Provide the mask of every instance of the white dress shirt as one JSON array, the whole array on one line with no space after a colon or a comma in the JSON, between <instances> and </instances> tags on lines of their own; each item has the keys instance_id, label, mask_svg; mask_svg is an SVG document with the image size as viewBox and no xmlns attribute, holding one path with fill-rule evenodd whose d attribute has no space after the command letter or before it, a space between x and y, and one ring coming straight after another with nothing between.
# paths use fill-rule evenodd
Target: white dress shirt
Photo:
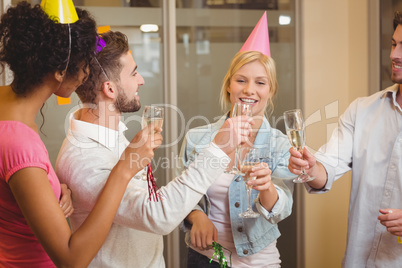
<instances>
[{"instance_id":1,"label":"white dress shirt","mask_svg":"<svg viewBox=\"0 0 402 268\"><path fill-rule=\"evenodd\" d=\"M111 267L115 268L132 267L140 268L145 267L165 267L163 256L163 235L169 234L187 215L194 207L205 193L210 185L222 174L230 160L226 154L211 143L203 152L198 159L197 163L214 163L213 168L202 165L193 165L181 175L159 190L163 197L161 202L149 201L147 180L133 179L129 183L106 241L90 265L90 267ZM119 159L121 154L129 143L122 132L127 129L121 121L117 131L94 124L84 122L74 119L74 113L70 119L70 129L60 151L56 164L56 172L61 182L66 183L71 189L73 203L75 210L70 219L72 229L76 230L84 221L92 209L112 169Z\"/></svg>"},{"instance_id":2,"label":"white dress shirt","mask_svg":"<svg viewBox=\"0 0 402 268\"><path fill-rule=\"evenodd\" d=\"M388 232L377 218L381 214L378 209L402 209L402 111L395 98L400 85L395 85L368 97L359 98L352 103L340 118L338 127L334 132L329 142L316 153L316 157L325 167L328 174L328 181L324 189L320 191L312 189L305 184L310 193L326 192L331 188L332 184L346 172L352 169L352 179L348 219L347 246L342 266L347 268L374 267L388 268L402 267L402 244L398 244L397 237Z\"/></svg>"}]
</instances>

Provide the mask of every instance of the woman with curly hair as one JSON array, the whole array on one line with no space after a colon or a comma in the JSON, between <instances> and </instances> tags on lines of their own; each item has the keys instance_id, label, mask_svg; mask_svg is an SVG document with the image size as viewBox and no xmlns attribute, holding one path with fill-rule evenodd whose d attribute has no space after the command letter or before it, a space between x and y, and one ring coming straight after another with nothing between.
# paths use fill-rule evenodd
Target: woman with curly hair
<instances>
[{"instance_id":1,"label":"woman with curly hair","mask_svg":"<svg viewBox=\"0 0 402 268\"><path fill-rule=\"evenodd\" d=\"M48 16L39 5L32 6L24 1L9 9L0 19L0 61L2 67L8 66L13 73L13 82L9 85L0 87L0 267L84 267L88 265L103 243L111 226L116 212L129 180L146 165L148 161L140 161L143 166L130 164L131 154L148 159L152 159L154 149L161 144L160 129L155 129L159 132L149 139L149 129L139 133L132 142L141 142L144 146L128 146L121 159L112 171L105 186L88 218L76 232L72 233L59 202L61 191L60 183L50 163L47 151L39 136L35 118L45 101L53 94L63 97L69 97L86 78L88 74L88 65L94 55L97 35L95 22L86 11L77 9L78 20L70 24L60 24L57 17Z\"/></svg>"}]
</instances>

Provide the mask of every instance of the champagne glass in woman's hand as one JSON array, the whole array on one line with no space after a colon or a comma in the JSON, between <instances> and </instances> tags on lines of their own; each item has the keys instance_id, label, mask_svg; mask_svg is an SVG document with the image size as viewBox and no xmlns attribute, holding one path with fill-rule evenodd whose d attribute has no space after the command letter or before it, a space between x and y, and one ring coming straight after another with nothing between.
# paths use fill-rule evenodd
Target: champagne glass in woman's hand
<instances>
[{"instance_id":1,"label":"champagne glass in woman's hand","mask_svg":"<svg viewBox=\"0 0 402 268\"><path fill-rule=\"evenodd\" d=\"M258 148L251 147L243 147L238 149L239 169L240 173L242 176L247 188L248 200L248 206L247 210L239 215L240 217L247 218L255 218L259 216L259 213L253 212L251 204L251 196L252 186L248 185L247 181L256 179L256 177L251 177L250 175L252 172L252 168L260 163L260 159L259 152Z\"/></svg>"},{"instance_id":2,"label":"champagne glass in woman's hand","mask_svg":"<svg viewBox=\"0 0 402 268\"><path fill-rule=\"evenodd\" d=\"M284 112L284 117L286 132L290 142L293 148L298 151L303 155L303 151L305 144L305 124L303 118L302 113L300 109L297 109ZM305 172L304 167L301 168L301 173L298 177L293 180L293 182L298 183L302 183L310 181L315 178L311 177Z\"/></svg>"},{"instance_id":3,"label":"champagne glass in woman's hand","mask_svg":"<svg viewBox=\"0 0 402 268\"><path fill-rule=\"evenodd\" d=\"M249 104L239 102L234 104L233 109L231 113L231 117L246 115L250 117L252 117L252 106L253 105ZM239 147L236 148L236 149L234 162L232 167L230 170L226 171L225 172L225 173L232 174L240 174L239 170L237 169L238 161L237 154L238 156L238 149Z\"/></svg>"}]
</instances>

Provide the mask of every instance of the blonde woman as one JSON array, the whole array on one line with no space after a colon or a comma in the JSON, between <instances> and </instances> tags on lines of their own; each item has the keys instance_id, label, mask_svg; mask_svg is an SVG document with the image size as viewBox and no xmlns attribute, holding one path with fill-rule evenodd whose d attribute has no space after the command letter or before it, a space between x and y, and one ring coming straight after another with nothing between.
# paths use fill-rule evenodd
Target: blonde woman
<instances>
[{"instance_id":1,"label":"blonde woman","mask_svg":"<svg viewBox=\"0 0 402 268\"><path fill-rule=\"evenodd\" d=\"M242 147L258 147L262 155L260 164L251 175L258 178L247 183L252 186L253 209L261 215L257 218L242 218L238 215L247 209L248 200L245 186L241 175L225 174L221 175L209 189L199 203L187 217L182 226L186 232L186 241L189 245L188 266L193 268L202 267L220 267L216 259L208 266L213 253L210 246L214 240L232 252L232 267L280 267L280 256L276 246L276 241L280 234L277 224L291 214L293 185L291 179L294 175L287 170L290 145L286 136L278 130L271 127L267 119L264 115L267 109L272 107L272 99L277 91L277 84L275 64L272 58L257 51L243 51L236 54L224 79L221 91L221 102L224 109L230 105L232 112L235 102L252 103L252 111L254 123L252 134ZM192 162L196 154L205 146L204 142L212 139L217 130L230 116L230 112L226 112L216 123L190 130L187 134L182 146L181 155L184 169ZM229 168L234 165L235 152L230 155L231 161Z\"/></svg>"}]
</instances>

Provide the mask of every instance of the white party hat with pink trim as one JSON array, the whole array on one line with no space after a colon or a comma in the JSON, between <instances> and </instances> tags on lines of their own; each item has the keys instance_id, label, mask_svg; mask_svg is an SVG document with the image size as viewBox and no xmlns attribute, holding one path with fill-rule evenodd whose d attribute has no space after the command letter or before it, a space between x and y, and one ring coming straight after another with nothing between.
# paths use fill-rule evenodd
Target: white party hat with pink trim
<instances>
[{"instance_id":1,"label":"white party hat with pink trim","mask_svg":"<svg viewBox=\"0 0 402 268\"><path fill-rule=\"evenodd\" d=\"M264 13L253 30L244 44L240 50L241 51L258 51L270 57L271 56L270 51L269 35L268 31L268 27L266 11Z\"/></svg>"}]
</instances>

